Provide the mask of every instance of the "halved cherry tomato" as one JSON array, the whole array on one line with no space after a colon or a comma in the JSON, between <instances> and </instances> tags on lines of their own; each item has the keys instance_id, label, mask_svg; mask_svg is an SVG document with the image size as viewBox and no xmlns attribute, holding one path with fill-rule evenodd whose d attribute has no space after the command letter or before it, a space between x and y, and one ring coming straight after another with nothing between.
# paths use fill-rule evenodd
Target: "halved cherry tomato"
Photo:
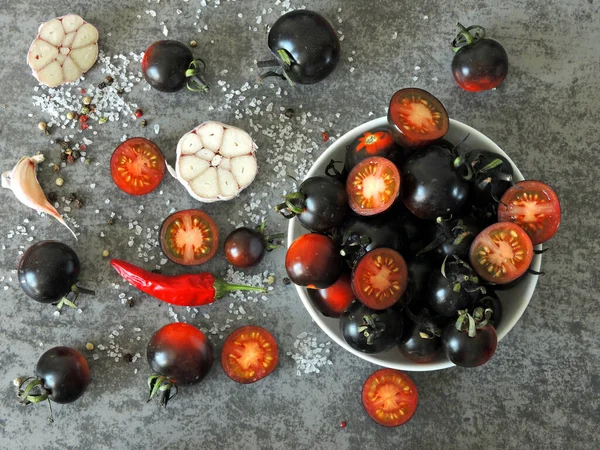
<instances>
[{"instance_id":1,"label":"halved cherry tomato","mask_svg":"<svg viewBox=\"0 0 600 450\"><path fill-rule=\"evenodd\" d=\"M207 214L200 210L190 209L176 212L167 217L162 224L160 232L160 241L162 250L166 257L175 263L188 266L201 264L211 259L217 251L219 246L219 237L217 225Z\"/></svg>"},{"instance_id":2,"label":"halved cherry tomato","mask_svg":"<svg viewBox=\"0 0 600 450\"><path fill-rule=\"evenodd\" d=\"M506 284L518 278L526 272L531 263L533 256L533 246L531 240L522 228L511 222L498 222L486 228L477 235L471 246L469 256L472 267L480 277L489 282L500 284Z\"/></svg>"},{"instance_id":3,"label":"halved cherry tomato","mask_svg":"<svg viewBox=\"0 0 600 450\"><path fill-rule=\"evenodd\" d=\"M403 146L415 148L425 146L441 138L447 133L449 126L449 118L446 110L440 101L429 92L416 88L408 88L397 91L391 99L388 112L388 123L393 136L397 143Z\"/></svg>"},{"instance_id":4,"label":"halved cherry tomato","mask_svg":"<svg viewBox=\"0 0 600 450\"><path fill-rule=\"evenodd\" d=\"M127 139L117 147L113 153L111 158L110 167L112 179L119 188L130 195L144 195L153 191L161 182L164 176L166 169L165 159L159 147L153 142L141 137Z\"/></svg>"},{"instance_id":5,"label":"halved cherry tomato","mask_svg":"<svg viewBox=\"0 0 600 450\"><path fill-rule=\"evenodd\" d=\"M498 220L513 222L520 226L531 238L533 245L541 244L553 237L559 226L561 218L560 204L556 193L547 185L539 181L531 180L517 182L517 187L513 186L504 193L498 206Z\"/></svg>"},{"instance_id":6,"label":"halved cherry tomato","mask_svg":"<svg viewBox=\"0 0 600 450\"><path fill-rule=\"evenodd\" d=\"M372 129L363 133L355 139L346 147L344 169L348 172L362 160L370 157L377 156L384 157L389 159L396 163L400 161L404 155L403 149L396 144L387 126Z\"/></svg>"},{"instance_id":7,"label":"halved cherry tomato","mask_svg":"<svg viewBox=\"0 0 600 450\"><path fill-rule=\"evenodd\" d=\"M344 310L348 307L355 297L351 287L351 279L349 271L341 275L337 281L327 288L319 289L308 289L307 293L313 304L323 315L330 317L339 318Z\"/></svg>"},{"instance_id":8,"label":"halved cherry tomato","mask_svg":"<svg viewBox=\"0 0 600 450\"><path fill-rule=\"evenodd\" d=\"M386 158L378 157L371 157L361 161L349 173L346 183L346 190L351 209L358 214L365 216L375 215L388 209L398 197L400 189L400 175L398 170L394 164Z\"/></svg>"},{"instance_id":9,"label":"halved cherry tomato","mask_svg":"<svg viewBox=\"0 0 600 450\"><path fill-rule=\"evenodd\" d=\"M407 422L414 414L416 410L418 402L418 394L416 386L412 380L404 373L400 371L392 369L380 369L372 374L364 383L362 391L362 402L366 411L373 420L382 426L393 427L401 425Z\"/></svg>"},{"instance_id":10,"label":"halved cherry tomato","mask_svg":"<svg viewBox=\"0 0 600 450\"><path fill-rule=\"evenodd\" d=\"M228 377L237 382L245 384L256 382L273 372L278 362L278 346L273 336L266 330L257 326L245 326L235 330L226 338L221 355L221 362L224 370Z\"/></svg>"},{"instance_id":11,"label":"halved cherry tomato","mask_svg":"<svg viewBox=\"0 0 600 450\"><path fill-rule=\"evenodd\" d=\"M377 248L365 254L357 263L352 274L352 287L357 299L370 308L378 310L386 309L398 301L405 291L408 283L408 272L407 265L403 257L395 250L388 248Z\"/></svg>"}]
</instances>

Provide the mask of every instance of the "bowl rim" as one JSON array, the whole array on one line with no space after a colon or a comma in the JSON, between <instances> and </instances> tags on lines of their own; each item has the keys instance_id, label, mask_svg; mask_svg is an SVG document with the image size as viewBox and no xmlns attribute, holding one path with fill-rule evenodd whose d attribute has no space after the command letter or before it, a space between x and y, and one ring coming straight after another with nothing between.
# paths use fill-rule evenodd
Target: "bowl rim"
<instances>
[{"instance_id":1,"label":"bowl rim","mask_svg":"<svg viewBox=\"0 0 600 450\"><path fill-rule=\"evenodd\" d=\"M342 337L332 330L330 326L324 322L326 318L314 307L303 286L294 285L300 299L313 320L330 338L345 350L367 361L380 366L395 369L409 371L434 371L454 367L455 365L449 361L436 361L424 364L416 363L409 360L405 362L393 362L382 360L379 356L391 352L398 351L395 347L390 351L378 354L366 354L354 349L347 344ZM351 141L364 132L377 127L388 126L387 117L383 116L359 125L341 136L320 155L311 166L304 179L321 174L320 167L326 165L345 143ZM528 279L522 283L525 288L525 300L518 305L515 314L509 318L504 316L501 325L497 331L499 341L513 328L522 316L530 301L537 285L538 275L529 274ZM486 143L485 149L493 151L505 157L511 164L514 170L516 183L525 179L510 157L494 142L481 132L462 122L450 118L449 130L460 127L464 132L476 137ZM297 218L293 218L288 224L287 243L288 248L297 236L294 234L297 227ZM535 254L530 269L540 272L542 254ZM542 246L534 246L536 250ZM301 229L306 234L308 230Z\"/></svg>"}]
</instances>

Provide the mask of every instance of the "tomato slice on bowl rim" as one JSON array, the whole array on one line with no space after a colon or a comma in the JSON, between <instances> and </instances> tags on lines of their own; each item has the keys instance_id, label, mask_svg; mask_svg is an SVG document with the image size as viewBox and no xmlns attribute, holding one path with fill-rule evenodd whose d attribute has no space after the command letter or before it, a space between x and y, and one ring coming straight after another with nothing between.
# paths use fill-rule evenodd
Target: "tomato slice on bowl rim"
<instances>
[{"instance_id":1,"label":"tomato slice on bowl rim","mask_svg":"<svg viewBox=\"0 0 600 450\"><path fill-rule=\"evenodd\" d=\"M159 147L153 142L145 138L137 137L126 140L121 143L114 151L111 157L110 166L111 176L115 184L122 190L131 195L144 195L149 193L156 189L163 179L166 169L166 165L164 157Z\"/></svg>"},{"instance_id":2,"label":"tomato slice on bowl rim","mask_svg":"<svg viewBox=\"0 0 600 450\"><path fill-rule=\"evenodd\" d=\"M415 148L425 146L442 137L449 131L449 119L446 109L439 100L427 91L416 88L407 88L397 91L392 97L388 111L388 123L393 136L397 143L403 146Z\"/></svg>"},{"instance_id":3,"label":"tomato slice on bowl rim","mask_svg":"<svg viewBox=\"0 0 600 450\"><path fill-rule=\"evenodd\" d=\"M367 413L374 421L383 426L392 427L402 425L412 418L416 410L418 402L418 392L415 384L405 373L394 369L381 369L371 374L364 384L362 391L362 403Z\"/></svg>"},{"instance_id":4,"label":"tomato slice on bowl rim","mask_svg":"<svg viewBox=\"0 0 600 450\"><path fill-rule=\"evenodd\" d=\"M498 221L504 221L513 222L520 226L530 237L534 246L547 241L555 234L560 224L561 216L560 203L558 197L551 187L539 181L533 180L525 180L517 183L506 191L501 198L498 208Z\"/></svg>"},{"instance_id":5,"label":"tomato slice on bowl rim","mask_svg":"<svg viewBox=\"0 0 600 450\"><path fill-rule=\"evenodd\" d=\"M352 289L360 302L373 309L380 310L388 308L397 302L405 292L408 281L408 269L404 258L395 250L388 248L376 248L365 254L357 263L352 274Z\"/></svg>"},{"instance_id":6,"label":"tomato slice on bowl rim","mask_svg":"<svg viewBox=\"0 0 600 450\"><path fill-rule=\"evenodd\" d=\"M346 183L346 189L349 205L353 211L360 215L367 216L378 214L388 209L395 201L398 197L400 190L400 174L396 166L389 159L375 156L367 158L357 164L349 173Z\"/></svg>"},{"instance_id":7,"label":"tomato slice on bowl rim","mask_svg":"<svg viewBox=\"0 0 600 450\"><path fill-rule=\"evenodd\" d=\"M499 222L487 227L477 235L470 248L469 258L473 268L481 278L489 282L497 284L506 284L522 276L528 269L534 256L533 245L527 233L519 226L511 222Z\"/></svg>"},{"instance_id":8,"label":"tomato slice on bowl rim","mask_svg":"<svg viewBox=\"0 0 600 450\"><path fill-rule=\"evenodd\" d=\"M273 336L266 329L256 326L248 325L235 330L226 338L221 355L221 360L222 366L227 376L238 383L247 384L255 382L265 377L273 372L278 362L278 346Z\"/></svg>"},{"instance_id":9,"label":"tomato slice on bowl rim","mask_svg":"<svg viewBox=\"0 0 600 450\"><path fill-rule=\"evenodd\" d=\"M176 264L188 266L201 264L211 259L217 252L219 245L219 236L217 226L210 216L201 210L189 209L173 213L164 220L160 230L160 240L161 248L166 257Z\"/></svg>"},{"instance_id":10,"label":"tomato slice on bowl rim","mask_svg":"<svg viewBox=\"0 0 600 450\"><path fill-rule=\"evenodd\" d=\"M382 150L386 149L394 144L393 138L389 132L385 130L373 130L364 132L358 139L357 137L358 143L354 149L355 152L359 152L363 151L370 155L375 155Z\"/></svg>"},{"instance_id":11,"label":"tomato slice on bowl rim","mask_svg":"<svg viewBox=\"0 0 600 450\"><path fill-rule=\"evenodd\" d=\"M337 281L327 288L317 289L307 289L307 295L312 301L314 305L323 315L335 318L339 318L343 312L350 304L354 300L355 296L351 286L351 277L349 272L344 272Z\"/></svg>"}]
</instances>

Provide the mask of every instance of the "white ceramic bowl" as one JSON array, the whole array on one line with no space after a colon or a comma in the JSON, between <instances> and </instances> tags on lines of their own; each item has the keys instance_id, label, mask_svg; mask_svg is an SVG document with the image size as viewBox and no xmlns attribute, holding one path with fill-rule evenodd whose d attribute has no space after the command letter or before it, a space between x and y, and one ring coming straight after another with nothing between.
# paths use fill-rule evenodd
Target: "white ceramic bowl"
<instances>
[{"instance_id":1,"label":"white ceramic bowl","mask_svg":"<svg viewBox=\"0 0 600 450\"><path fill-rule=\"evenodd\" d=\"M313 305L304 287L296 286L297 292L305 307L313 319L327 335L343 348L357 356L375 364L385 367L408 371L429 371L448 368L454 366L442 355L433 362L425 364L418 364L406 359L396 347L386 352L372 355L362 353L350 347L344 340L339 329L339 320L327 317L320 313ZM503 316L501 324L497 329L498 340L502 339L515 325L522 315L529 303L534 291L538 277L530 274L523 282L513 289L504 291L497 291L503 306ZM476 149L485 149L501 154L509 160L514 168L516 181L523 180L523 176L506 153L491 140L475 129L456 120L450 119L449 131L445 137L449 142L455 144L459 142L468 134L468 139L460 146L461 150ZM365 131L387 125L387 117L380 117L359 126L348 132L332 144L317 160L308 173L307 177L325 174L325 168L331 159L344 161L346 146ZM299 223L297 219L292 219L288 228L288 248L297 237L308 232ZM539 272L541 265L541 254L534 256L531 268Z\"/></svg>"}]
</instances>

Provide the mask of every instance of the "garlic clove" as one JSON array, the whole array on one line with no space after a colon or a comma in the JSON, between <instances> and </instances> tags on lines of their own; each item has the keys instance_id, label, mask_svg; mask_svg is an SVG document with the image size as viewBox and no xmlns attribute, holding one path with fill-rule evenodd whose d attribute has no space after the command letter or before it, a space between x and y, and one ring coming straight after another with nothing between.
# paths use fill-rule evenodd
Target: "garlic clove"
<instances>
[{"instance_id":1,"label":"garlic clove","mask_svg":"<svg viewBox=\"0 0 600 450\"><path fill-rule=\"evenodd\" d=\"M193 179L190 183L190 188L195 192L201 192L203 197L209 200L217 200L220 193L219 188L217 173L216 169L213 167L209 167L208 169L198 176Z\"/></svg>"},{"instance_id":2,"label":"garlic clove","mask_svg":"<svg viewBox=\"0 0 600 450\"><path fill-rule=\"evenodd\" d=\"M77 239L76 235L70 227L66 223L60 214L48 201L37 179L36 169L38 164L44 161L43 155L39 154L32 157L25 157L21 158L12 171L6 172L2 174L2 187L10 189L21 203L39 212L45 213L53 217L66 227L73 235Z\"/></svg>"},{"instance_id":3,"label":"garlic clove","mask_svg":"<svg viewBox=\"0 0 600 450\"><path fill-rule=\"evenodd\" d=\"M230 170L227 170L222 168L218 168L217 173L219 184L220 194L226 197L235 196L239 190L239 186L237 182L235 177Z\"/></svg>"},{"instance_id":4,"label":"garlic clove","mask_svg":"<svg viewBox=\"0 0 600 450\"><path fill-rule=\"evenodd\" d=\"M45 41L51 45L55 47L59 46L63 40L65 33L62 23L59 19L54 19L49 21L42 25L38 32L39 38Z\"/></svg>"},{"instance_id":5,"label":"garlic clove","mask_svg":"<svg viewBox=\"0 0 600 450\"><path fill-rule=\"evenodd\" d=\"M193 154L199 151L203 148L203 143L199 136L195 133L191 132L184 135L180 142L181 153L185 155Z\"/></svg>"},{"instance_id":6,"label":"garlic clove","mask_svg":"<svg viewBox=\"0 0 600 450\"><path fill-rule=\"evenodd\" d=\"M62 25L66 33L71 33L76 31L84 24L84 20L79 16L74 14L70 14L62 17Z\"/></svg>"},{"instance_id":7,"label":"garlic clove","mask_svg":"<svg viewBox=\"0 0 600 450\"><path fill-rule=\"evenodd\" d=\"M196 133L202 141L204 147L211 151L216 152L220 149L223 137L224 131L222 124L215 122L207 122L196 129Z\"/></svg>"},{"instance_id":8,"label":"garlic clove","mask_svg":"<svg viewBox=\"0 0 600 450\"><path fill-rule=\"evenodd\" d=\"M186 181L190 181L197 177L205 171L210 167L210 162L196 157L197 156L183 156L179 163L181 177Z\"/></svg>"},{"instance_id":9,"label":"garlic clove","mask_svg":"<svg viewBox=\"0 0 600 450\"><path fill-rule=\"evenodd\" d=\"M95 43L87 46L75 49L72 50L70 54L71 59L74 61L83 73L87 72L95 63L97 59L98 55L98 47Z\"/></svg>"},{"instance_id":10,"label":"garlic clove","mask_svg":"<svg viewBox=\"0 0 600 450\"><path fill-rule=\"evenodd\" d=\"M92 44L96 44L98 40L99 36L97 29L93 25L86 23L80 27L77 31L76 35L70 47L73 49L77 49L79 48L88 46Z\"/></svg>"},{"instance_id":11,"label":"garlic clove","mask_svg":"<svg viewBox=\"0 0 600 450\"><path fill-rule=\"evenodd\" d=\"M40 39L36 39L30 48L28 55L28 63L34 71L40 70L54 60L58 56L59 50L58 48Z\"/></svg>"},{"instance_id":12,"label":"garlic clove","mask_svg":"<svg viewBox=\"0 0 600 450\"><path fill-rule=\"evenodd\" d=\"M241 187L245 187L249 185L254 179L257 171L257 165L256 158L252 156L249 155L245 156L241 156L234 158L230 159L231 165L231 172Z\"/></svg>"},{"instance_id":13,"label":"garlic clove","mask_svg":"<svg viewBox=\"0 0 600 450\"><path fill-rule=\"evenodd\" d=\"M220 149L221 154L226 157L233 157L248 154L252 152L253 144L252 140L248 133L238 128L229 128L224 132L222 143Z\"/></svg>"},{"instance_id":14,"label":"garlic clove","mask_svg":"<svg viewBox=\"0 0 600 450\"><path fill-rule=\"evenodd\" d=\"M64 81L67 82L73 82L77 80L81 76L82 72L78 66L74 63L71 57L66 57L64 61L62 66Z\"/></svg>"}]
</instances>

